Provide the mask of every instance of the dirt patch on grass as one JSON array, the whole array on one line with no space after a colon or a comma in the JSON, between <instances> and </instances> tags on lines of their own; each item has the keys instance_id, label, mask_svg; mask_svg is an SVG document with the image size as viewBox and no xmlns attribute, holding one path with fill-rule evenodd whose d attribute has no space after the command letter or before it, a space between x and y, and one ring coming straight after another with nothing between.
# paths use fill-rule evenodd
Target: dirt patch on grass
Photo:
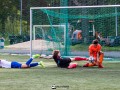
<instances>
[{"instance_id":1,"label":"dirt patch on grass","mask_svg":"<svg viewBox=\"0 0 120 90\"><path fill-rule=\"evenodd\" d=\"M32 49L35 50L43 50L54 49L60 47L64 47L62 44L55 42L43 40L33 40L32 43ZM24 42L11 45L7 46L6 47L6 48L11 49L30 49L31 45L31 42L30 41L26 41L28 42Z\"/></svg>"}]
</instances>

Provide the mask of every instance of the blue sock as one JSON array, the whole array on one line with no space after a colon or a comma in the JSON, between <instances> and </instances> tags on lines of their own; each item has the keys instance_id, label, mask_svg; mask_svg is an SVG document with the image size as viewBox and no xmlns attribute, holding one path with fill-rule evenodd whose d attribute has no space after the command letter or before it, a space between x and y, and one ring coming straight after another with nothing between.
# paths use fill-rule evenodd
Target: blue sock
<instances>
[{"instance_id":1,"label":"blue sock","mask_svg":"<svg viewBox=\"0 0 120 90\"><path fill-rule=\"evenodd\" d=\"M33 59L34 58L30 58L26 63L26 65L28 65L29 66Z\"/></svg>"},{"instance_id":2,"label":"blue sock","mask_svg":"<svg viewBox=\"0 0 120 90\"><path fill-rule=\"evenodd\" d=\"M28 66L33 67L40 65L37 63L33 63Z\"/></svg>"}]
</instances>

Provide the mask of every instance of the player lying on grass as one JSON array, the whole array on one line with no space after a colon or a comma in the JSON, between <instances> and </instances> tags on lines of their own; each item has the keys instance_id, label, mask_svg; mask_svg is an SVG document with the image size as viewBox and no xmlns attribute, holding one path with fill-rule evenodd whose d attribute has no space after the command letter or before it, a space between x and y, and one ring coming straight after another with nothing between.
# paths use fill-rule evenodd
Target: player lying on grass
<instances>
[{"instance_id":1,"label":"player lying on grass","mask_svg":"<svg viewBox=\"0 0 120 90\"><path fill-rule=\"evenodd\" d=\"M60 51L58 50L54 50L53 53L53 58L56 63L58 67L71 69L74 68L78 67L77 66L77 63L70 63L73 61L88 61L90 59L81 57L69 58L62 58L60 54Z\"/></svg>"},{"instance_id":2,"label":"player lying on grass","mask_svg":"<svg viewBox=\"0 0 120 90\"><path fill-rule=\"evenodd\" d=\"M89 67L94 66L98 66L99 68L103 68L103 65L102 65L104 54L101 50L102 47L99 43L97 39L95 39L95 41L94 39L92 43L89 47L89 52L90 58L93 58L95 60L92 62L87 63L82 67Z\"/></svg>"},{"instance_id":3,"label":"player lying on grass","mask_svg":"<svg viewBox=\"0 0 120 90\"><path fill-rule=\"evenodd\" d=\"M39 58L41 56L38 54L35 55L33 55L32 58L31 58L24 64L18 63L20 62L12 61L11 62L9 61L0 59L0 67L3 68L29 68L34 67L39 65L44 68L44 65L42 61L34 63L30 63L34 60L32 59Z\"/></svg>"}]
</instances>

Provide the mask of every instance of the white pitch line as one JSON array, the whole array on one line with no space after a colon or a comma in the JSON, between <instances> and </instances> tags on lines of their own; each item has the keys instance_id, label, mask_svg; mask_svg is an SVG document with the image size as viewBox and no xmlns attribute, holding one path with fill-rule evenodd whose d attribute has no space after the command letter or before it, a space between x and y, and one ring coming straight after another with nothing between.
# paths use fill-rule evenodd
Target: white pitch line
<instances>
[{"instance_id":1,"label":"white pitch line","mask_svg":"<svg viewBox=\"0 0 120 90\"><path fill-rule=\"evenodd\" d=\"M95 71L99 71L112 72L120 72L120 70L107 70L103 68L102 69L97 67L92 68L94 69L91 68L91 70L88 66L88 68L82 68L82 71L92 71L90 70Z\"/></svg>"}]
</instances>

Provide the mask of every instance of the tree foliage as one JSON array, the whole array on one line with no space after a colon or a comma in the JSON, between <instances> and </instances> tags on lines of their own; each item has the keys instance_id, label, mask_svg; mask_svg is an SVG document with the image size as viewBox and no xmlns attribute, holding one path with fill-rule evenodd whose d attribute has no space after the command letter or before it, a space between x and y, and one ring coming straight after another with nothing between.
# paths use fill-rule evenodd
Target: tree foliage
<instances>
[{"instance_id":1,"label":"tree foliage","mask_svg":"<svg viewBox=\"0 0 120 90\"><path fill-rule=\"evenodd\" d=\"M22 6L23 4L22 9L23 7L22 12L22 18L25 23L26 21L28 25L26 26L29 27L29 15L30 7L39 7L54 6L58 6L63 5L60 3L67 3L69 4L65 4L70 6L87 5L109 5L120 4L120 0L22 0ZM5 33L8 31L5 31L5 23L7 22L7 18L9 17L11 21L11 22L15 19L13 18L19 17L19 18L17 18L19 22L20 17L20 15L21 14L17 12L20 12L20 6L21 0L0 0L0 30L1 34L0 35Z\"/></svg>"},{"instance_id":2,"label":"tree foliage","mask_svg":"<svg viewBox=\"0 0 120 90\"><path fill-rule=\"evenodd\" d=\"M18 0L0 0L0 15L1 29L2 27L1 31L2 37L5 33L5 23L7 19L7 17L11 17L10 16L12 17L16 15L17 14L18 6L19 2L18 4Z\"/></svg>"}]
</instances>

